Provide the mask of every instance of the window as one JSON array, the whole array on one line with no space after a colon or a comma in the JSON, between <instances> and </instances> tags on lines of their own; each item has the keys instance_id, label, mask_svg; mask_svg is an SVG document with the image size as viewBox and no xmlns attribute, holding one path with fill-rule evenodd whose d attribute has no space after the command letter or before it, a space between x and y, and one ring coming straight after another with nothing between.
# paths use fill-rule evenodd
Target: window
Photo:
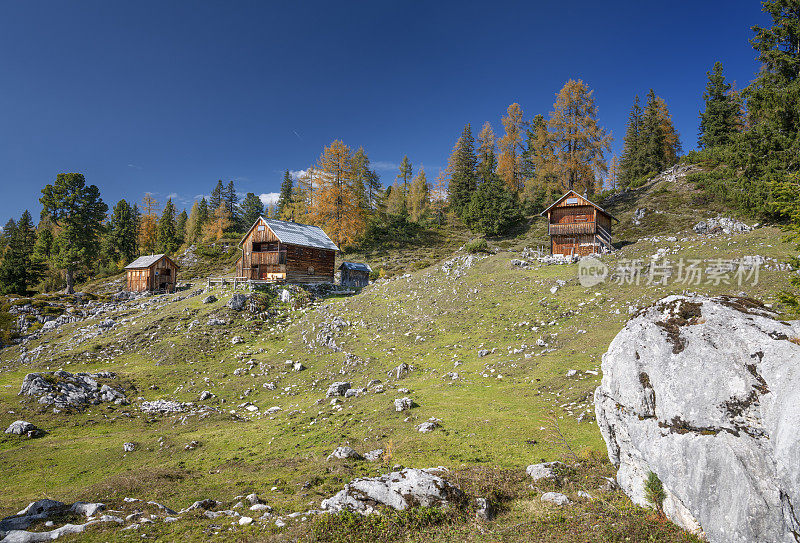
<instances>
[{"instance_id":1,"label":"window","mask_svg":"<svg viewBox=\"0 0 800 543\"><path fill-rule=\"evenodd\" d=\"M566 201L566 204L577 204L578 202L578 198L574 197L570 198L569 197Z\"/></svg>"},{"instance_id":2,"label":"window","mask_svg":"<svg viewBox=\"0 0 800 543\"><path fill-rule=\"evenodd\" d=\"M261 232L264 231L265 231L265 225L261 224L260 223L257 227L257 231Z\"/></svg>"}]
</instances>

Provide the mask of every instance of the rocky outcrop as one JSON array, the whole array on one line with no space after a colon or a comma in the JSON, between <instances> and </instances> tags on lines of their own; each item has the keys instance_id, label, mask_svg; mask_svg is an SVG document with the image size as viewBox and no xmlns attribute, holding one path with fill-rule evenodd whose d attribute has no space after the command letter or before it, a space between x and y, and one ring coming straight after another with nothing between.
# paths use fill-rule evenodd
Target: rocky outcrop
<instances>
[{"instance_id":1,"label":"rocky outcrop","mask_svg":"<svg viewBox=\"0 0 800 543\"><path fill-rule=\"evenodd\" d=\"M701 221L694 225L693 229L696 233L709 235L720 234L724 234L728 235L741 233L751 231L753 227L742 222L726 217L717 217Z\"/></svg>"},{"instance_id":2,"label":"rocky outcrop","mask_svg":"<svg viewBox=\"0 0 800 543\"><path fill-rule=\"evenodd\" d=\"M405 468L399 471L376 477L366 477L353 480L334 496L322 501L321 509L333 512L352 510L364 514L376 513L376 507L382 505L397 510L403 510L415 506L431 507L444 506L464 498L464 493L439 475L444 472L444 468L428 469Z\"/></svg>"},{"instance_id":3,"label":"rocky outcrop","mask_svg":"<svg viewBox=\"0 0 800 543\"><path fill-rule=\"evenodd\" d=\"M23 381L20 391L18 395L37 398L38 402L45 405L53 405L58 408L80 408L90 405L96 405L102 402L111 402L126 406L128 402L123 392L106 384L99 383L98 379L107 380L117 379L113 372L101 372L92 374L80 372L75 374L64 371L55 372L35 373L27 374Z\"/></svg>"},{"instance_id":4,"label":"rocky outcrop","mask_svg":"<svg viewBox=\"0 0 800 543\"><path fill-rule=\"evenodd\" d=\"M25 435L29 437L39 437L45 433L30 422L18 420L10 424L4 433L15 435Z\"/></svg>"},{"instance_id":5,"label":"rocky outcrop","mask_svg":"<svg viewBox=\"0 0 800 543\"><path fill-rule=\"evenodd\" d=\"M800 322L780 322L764 307L749 299L670 296L637 313L614 339L602 360L603 380L595 395L596 416L612 462L618 467L617 482L636 504L648 505L643 484L651 471L660 479L667 495L662 507L669 518L686 529L704 533L710 542L797 542L800 537L800 464L797 460L800 441Z\"/></svg>"},{"instance_id":6,"label":"rocky outcrop","mask_svg":"<svg viewBox=\"0 0 800 543\"><path fill-rule=\"evenodd\" d=\"M47 499L43 499L31 503L15 515L0 520L0 540L10 543L19 542L48 541L55 539L63 535L73 534L82 532L87 526L104 520L100 519L77 525L67 524L61 527L47 532L27 532L27 528L39 522L69 514L83 515L88 518L93 517L99 512L105 509L104 504L100 503L75 502L71 505L58 501Z\"/></svg>"}]
</instances>

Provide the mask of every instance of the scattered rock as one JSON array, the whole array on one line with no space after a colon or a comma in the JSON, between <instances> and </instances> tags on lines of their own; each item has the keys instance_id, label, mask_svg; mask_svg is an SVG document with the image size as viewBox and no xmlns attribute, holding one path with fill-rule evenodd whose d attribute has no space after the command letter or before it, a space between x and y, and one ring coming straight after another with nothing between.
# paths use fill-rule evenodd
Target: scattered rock
<instances>
[{"instance_id":1,"label":"scattered rock","mask_svg":"<svg viewBox=\"0 0 800 543\"><path fill-rule=\"evenodd\" d=\"M406 468L383 476L359 478L345 485L344 489L332 497L322 501L321 509L333 512L351 510L366 514L375 512L375 506L384 505L396 510L404 510L412 506L421 506L425 507L442 506L464 498L463 492L438 475L444 470L436 469L420 469Z\"/></svg>"},{"instance_id":2,"label":"scattered rock","mask_svg":"<svg viewBox=\"0 0 800 543\"><path fill-rule=\"evenodd\" d=\"M326 397L344 396L351 388L351 383L347 382L333 382L328 388L326 393Z\"/></svg>"},{"instance_id":3,"label":"scattered rock","mask_svg":"<svg viewBox=\"0 0 800 543\"><path fill-rule=\"evenodd\" d=\"M207 390L203 390L205 391L202 391L199 397L199 401L205 401L214 398L215 396L214 394Z\"/></svg>"},{"instance_id":4,"label":"scattered rock","mask_svg":"<svg viewBox=\"0 0 800 543\"><path fill-rule=\"evenodd\" d=\"M203 304L210 304L215 302L219 300L213 295L210 295L205 298L202 301Z\"/></svg>"},{"instance_id":5,"label":"scattered rock","mask_svg":"<svg viewBox=\"0 0 800 543\"><path fill-rule=\"evenodd\" d=\"M384 449L378 449L367 452L363 455L364 459L368 461L372 462L380 460L384 452Z\"/></svg>"},{"instance_id":6,"label":"scattered rock","mask_svg":"<svg viewBox=\"0 0 800 543\"><path fill-rule=\"evenodd\" d=\"M414 405L412 400L406 396L402 398L394 400L394 405L396 412L400 412L411 409Z\"/></svg>"},{"instance_id":7,"label":"scattered rock","mask_svg":"<svg viewBox=\"0 0 800 543\"><path fill-rule=\"evenodd\" d=\"M342 459L352 459L359 460L363 457L352 448L348 446L343 446L335 449L332 454L327 457L327 460Z\"/></svg>"},{"instance_id":8,"label":"scattered rock","mask_svg":"<svg viewBox=\"0 0 800 543\"><path fill-rule=\"evenodd\" d=\"M57 408L80 408L90 405L96 405L102 402L110 402L126 406L128 402L123 392L112 388L106 384L100 384L96 379L113 379L117 376L111 372L101 372L93 374L81 372L74 374L60 370L55 372L33 373L27 374L24 379L18 395L36 397L39 403L45 405L53 405Z\"/></svg>"},{"instance_id":9,"label":"scattered rock","mask_svg":"<svg viewBox=\"0 0 800 543\"><path fill-rule=\"evenodd\" d=\"M427 421L417 426L417 430L421 433L428 433L434 431L440 427L441 420L432 417Z\"/></svg>"},{"instance_id":10,"label":"scattered rock","mask_svg":"<svg viewBox=\"0 0 800 543\"><path fill-rule=\"evenodd\" d=\"M252 524L253 520L253 518L245 516L243 516L239 518L238 523L240 526L246 526Z\"/></svg>"},{"instance_id":11,"label":"scattered rock","mask_svg":"<svg viewBox=\"0 0 800 543\"><path fill-rule=\"evenodd\" d=\"M234 293L231 298L226 305L230 308L235 311L242 311L246 307L247 303L247 296L241 293Z\"/></svg>"},{"instance_id":12,"label":"scattered rock","mask_svg":"<svg viewBox=\"0 0 800 543\"><path fill-rule=\"evenodd\" d=\"M753 227L739 221L725 217L717 217L698 222L693 226L693 230L699 234L713 235L718 234L727 234L725 235L736 234L751 231Z\"/></svg>"},{"instance_id":13,"label":"scattered rock","mask_svg":"<svg viewBox=\"0 0 800 543\"><path fill-rule=\"evenodd\" d=\"M541 497L541 501L555 504L561 506L571 503L568 497L562 493L554 492L545 492Z\"/></svg>"},{"instance_id":14,"label":"scattered rock","mask_svg":"<svg viewBox=\"0 0 800 543\"><path fill-rule=\"evenodd\" d=\"M491 521L494 517L495 513L494 508L489 500L480 497L475 499L476 505L476 518L480 520L487 521Z\"/></svg>"},{"instance_id":15,"label":"scattered rock","mask_svg":"<svg viewBox=\"0 0 800 543\"><path fill-rule=\"evenodd\" d=\"M125 442L123 445L123 451L127 453L128 452L133 452L136 448L136 447L135 443L131 442Z\"/></svg>"},{"instance_id":16,"label":"scattered rock","mask_svg":"<svg viewBox=\"0 0 800 543\"><path fill-rule=\"evenodd\" d=\"M800 336L800 322L778 322L770 311L751 299L728 297L670 296L637 313L614 339L602 360L603 381L594 394L597 422L607 446L610 460L618 467L616 481L636 504L648 506L643 484L651 471L660 479L666 494L662 509L671 520L689 531L703 532L711 542L793 541L800 528L795 511L800 510L800 465L796 460L800 444L800 374L797 370L800 346L789 340Z\"/></svg>"},{"instance_id":17,"label":"scattered rock","mask_svg":"<svg viewBox=\"0 0 800 543\"><path fill-rule=\"evenodd\" d=\"M18 420L11 423L4 433L15 435L26 435L29 437L37 437L44 434L44 432L31 423L22 420Z\"/></svg>"},{"instance_id":18,"label":"scattered rock","mask_svg":"<svg viewBox=\"0 0 800 543\"><path fill-rule=\"evenodd\" d=\"M529 465L526 469L526 473L535 481L533 482L546 479L555 479L557 476L555 469L563 465L561 462L556 461L550 462Z\"/></svg>"}]
</instances>

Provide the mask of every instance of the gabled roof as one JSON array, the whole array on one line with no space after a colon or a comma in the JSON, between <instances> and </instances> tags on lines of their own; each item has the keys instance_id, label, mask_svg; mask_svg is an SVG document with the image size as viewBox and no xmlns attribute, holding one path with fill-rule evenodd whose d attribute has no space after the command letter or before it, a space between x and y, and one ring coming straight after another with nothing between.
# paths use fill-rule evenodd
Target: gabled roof
<instances>
[{"instance_id":1,"label":"gabled roof","mask_svg":"<svg viewBox=\"0 0 800 543\"><path fill-rule=\"evenodd\" d=\"M573 190L569 190L541 213L539 215L543 216L551 209L557 205L566 198L571 195L574 195L586 201L590 205L594 207L602 213L619 222L619 220L610 213L606 211L602 208L585 197Z\"/></svg>"},{"instance_id":2,"label":"gabled roof","mask_svg":"<svg viewBox=\"0 0 800 543\"><path fill-rule=\"evenodd\" d=\"M244 237L240 245L247 237L255 226L261 221L265 223L275 235L281 243L339 251L338 247L327 235L320 227L292 222L273 219L268 219L262 216L253 225Z\"/></svg>"},{"instance_id":3,"label":"gabled roof","mask_svg":"<svg viewBox=\"0 0 800 543\"><path fill-rule=\"evenodd\" d=\"M339 267L339 269L346 269L350 270L368 272L373 272L369 265L362 263L347 262L343 262Z\"/></svg>"},{"instance_id":4,"label":"gabled roof","mask_svg":"<svg viewBox=\"0 0 800 543\"><path fill-rule=\"evenodd\" d=\"M177 266L174 261L165 254L159 254L153 255L141 256L135 260L125 267L125 269L141 269L148 268L166 256L177 268Z\"/></svg>"}]
</instances>

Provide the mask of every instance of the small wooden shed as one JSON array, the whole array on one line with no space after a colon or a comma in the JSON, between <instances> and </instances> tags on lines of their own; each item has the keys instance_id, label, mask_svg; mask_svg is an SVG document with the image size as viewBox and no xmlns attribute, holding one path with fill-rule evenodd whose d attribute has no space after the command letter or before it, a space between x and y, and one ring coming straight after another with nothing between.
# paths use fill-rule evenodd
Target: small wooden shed
<instances>
[{"instance_id":1,"label":"small wooden shed","mask_svg":"<svg viewBox=\"0 0 800 543\"><path fill-rule=\"evenodd\" d=\"M292 283L334 283L335 257L338 248L322 229L316 226L260 217L253 225L240 242L242 254L236 263L236 277L246 280L270 282L281 281Z\"/></svg>"},{"instance_id":2,"label":"small wooden shed","mask_svg":"<svg viewBox=\"0 0 800 543\"><path fill-rule=\"evenodd\" d=\"M350 288L363 288L369 284L369 276L372 271L369 265L364 263L344 262L339 266L340 274L340 285Z\"/></svg>"},{"instance_id":3,"label":"small wooden shed","mask_svg":"<svg viewBox=\"0 0 800 543\"><path fill-rule=\"evenodd\" d=\"M134 292L149 291L158 291L173 292L175 288L179 266L168 256L164 254L158 254L140 257L125 267L127 289Z\"/></svg>"},{"instance_id":4,"label":"small wooden shed","mask_svg":"<svg viewBox=\"0 0 800 543\"><path fill-rule=\"evenodd\" d=\"M611 227L612 221L620 221L597 205L571 189L541 213L548 217L548 230L551 240L551 254L558 254L566 256L585 256L591 254L607 252L612 250L611 235Z\"/></svg>"}]
</instances>

